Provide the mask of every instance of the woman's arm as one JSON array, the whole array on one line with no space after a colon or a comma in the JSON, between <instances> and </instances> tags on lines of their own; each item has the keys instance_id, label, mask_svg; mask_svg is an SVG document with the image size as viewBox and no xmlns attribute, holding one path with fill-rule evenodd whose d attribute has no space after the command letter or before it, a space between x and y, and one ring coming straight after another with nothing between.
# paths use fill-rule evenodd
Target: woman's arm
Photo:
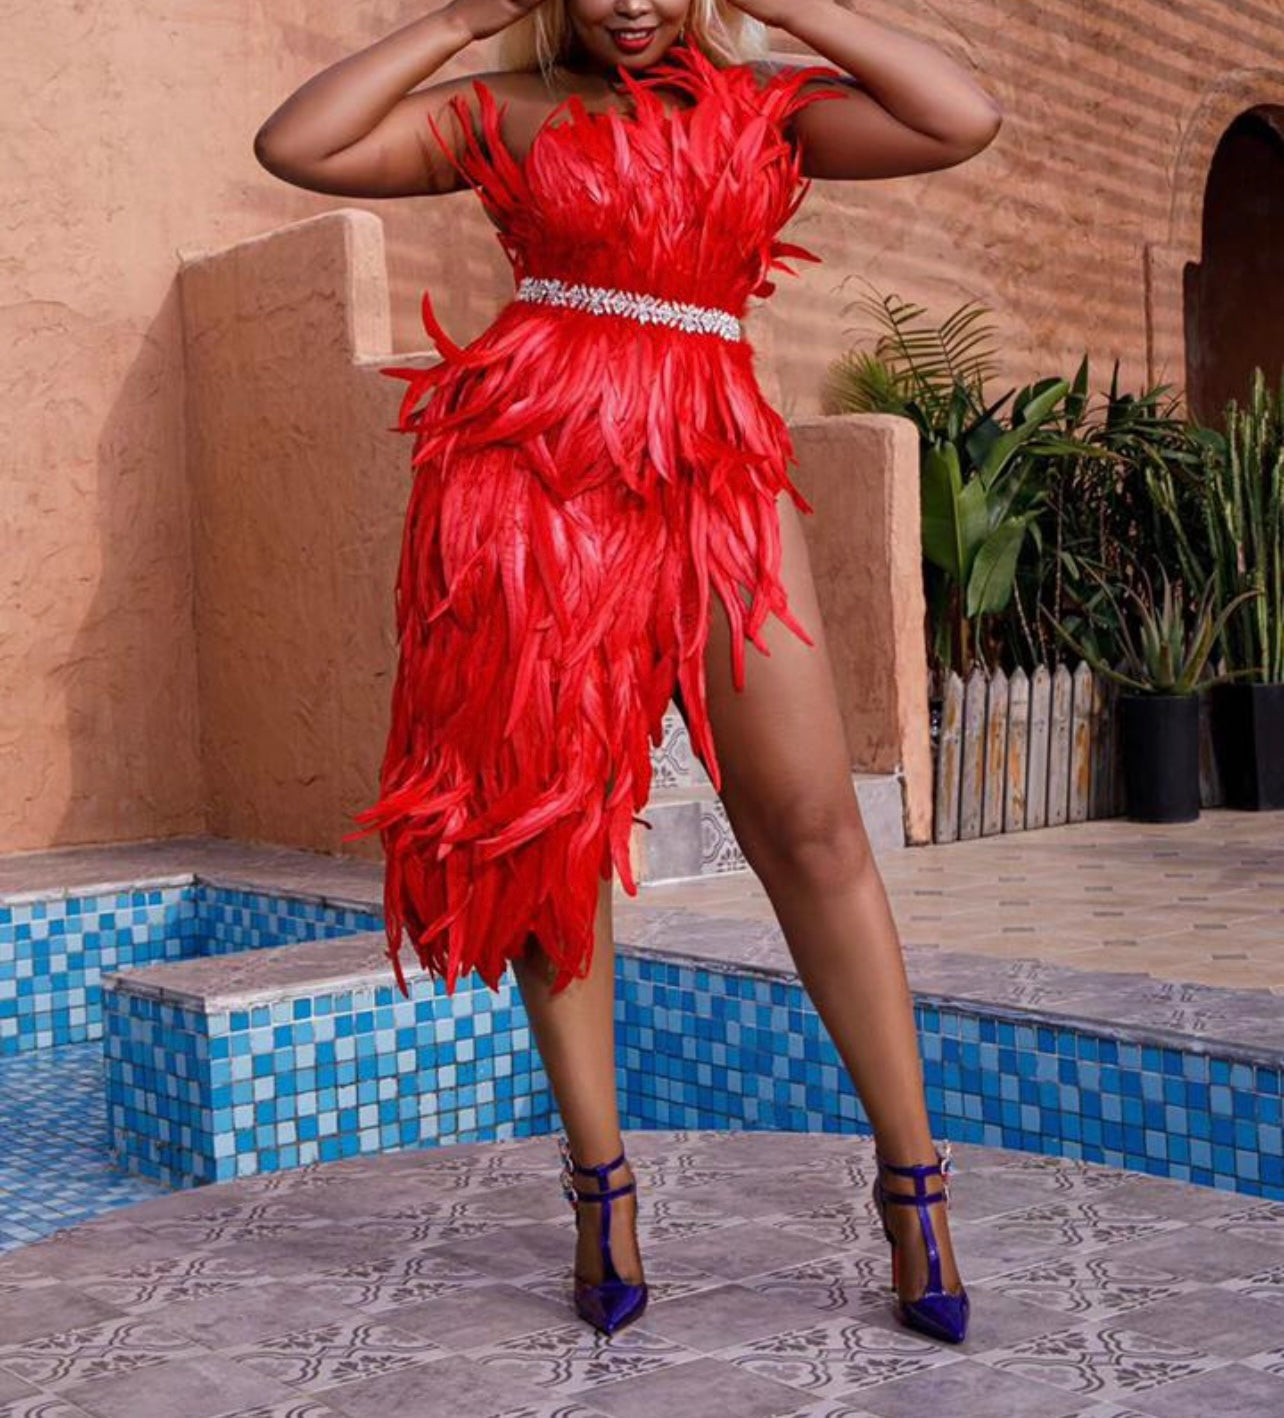
<instances>
[{"instance_id":1,"label":"woman's arm","mask_svg":"<svg viewBox=\"0 0 1284 1418\"><path fill-rule=\"evenodd\" d=\"M935 47L852 12L832 0L735 0L736 5L767 23L779 26L843 70L834 80L850 91L846 100L815 103L795 113L791 133L801 149L804 175L832 179L885 178L940 169L964 162L991 144L1001 125L1002 109L959 64Z\"/></svg>"},{"instance_id":2,"label":"woman's arm","mask_svg":"<svg viewBox=\"0 0 1284 1418\"><path fill-rule=\"evenodd\" d=\"M327 194L364 197L434 195L457 190L462 180L433 140L427 121L429 113L444 133L447 102L454 93L469 95L473 75L408 93L474 40L497 32L525 14L538 0L450 0L447 4L311 77L264 121L254 138L254 155L269 172L292 184Z\"/></svg>"}]
</instances>

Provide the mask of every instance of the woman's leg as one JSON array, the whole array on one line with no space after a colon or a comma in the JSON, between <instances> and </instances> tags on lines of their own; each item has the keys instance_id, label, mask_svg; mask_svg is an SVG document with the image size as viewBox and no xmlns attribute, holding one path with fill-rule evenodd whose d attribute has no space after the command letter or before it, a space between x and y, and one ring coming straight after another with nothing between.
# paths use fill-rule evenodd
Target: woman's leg
<instances>
[{"instance_id":1,"label":"woman's leg","mask_svg":"<svg viewBox=\"0 0 1284 1418\"><path fill-rule=\"evenodd\" d=\"M715 595L706 664L709 713L723 780L722 799L740 847L770 898L800 977L859 1094L883 1157L896 1164L935 1162L910 992L898 935L881 877L870 849L851 778L851 764L798 510L784 494L778 501L783 548L782 575L792 611L817 644L809 648L773 616L762 633L771 655L765 656L747 643L744 690L732 687L730 630L722 604ZM910 1300L922 1293L929 1276L916 1207L891 1205L886 1212L901 1255L900 1294ZM950 1244L944 1204L929 1208L941 1253L943 1286L957 1291L960 1280ZM914 1194L912 1178L885 1177L887 1190ZM928 1193L940 1192L942 1179L934 1175L927 1182Z\"/></svg>"},{"instance_id":2,"label":"woman's leg","mask_svg":"<svg viewBox=\"0 0 1284 1418\"><path fill-rule=\"evenodd\" d=\"M613 1011L615 953L612 911L612 880L600 882L591 973L554 996L549 988L551 967L536 938L529 937L526 956L513 958L513 968L540 1056L547 1071L574 1159L584 1167L609 1162L624 1151L618 1115ZM636 1239L636 1192L611 1199L610 1252L620 1277L636 1284L645 1280ZM605 1204L589 1202L580 1206L575 1271L594 1284L604 1279L600 1250L601 1223ZM620 1187L635 1178L627 1161L607 1174L607 1188ZM592 1175L575 1174L575 1186L591 1191L597 1185Z\"/></svg>"}]
</instances>

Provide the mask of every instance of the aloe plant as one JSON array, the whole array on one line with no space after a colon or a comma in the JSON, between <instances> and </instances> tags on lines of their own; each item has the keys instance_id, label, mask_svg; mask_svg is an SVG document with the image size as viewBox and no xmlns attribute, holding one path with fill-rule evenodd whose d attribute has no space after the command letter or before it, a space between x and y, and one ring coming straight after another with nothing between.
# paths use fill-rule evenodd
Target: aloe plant
<instances>
[{"instance_id":1,"label":"aloe plant","mask_svg":"<svg viewBox=\"0 0 1284 1418\"><path fill-rule=\"evenodd\" d=\"M1124 615L1104 579L1092 573L1115 608L1125 670L1121 671L1080 643L1057 618L1047 615L1057 633L1098 672L1128 688L1143 693L1189 695L1252 670L1205 676L1203 671L1214 646L1229 617L1239 605L1261 594L1256 588L1242 592L1215 613L1216 581L1209 578L1194 612L1193 624L1187 629L1180 577L1175 587L1162 567L1163 598L1157 603L1150 578L1142 571L1145 596L1130 587L1122 588L1133 604L1139 643L1134 639L1128 616Z\"/></svg>"},{"instance_id":2,"label":"aloe plant","mask_svg":"<svg viewBox=\"0 0 1284 1418\"><path fill-rule=\"evenodd\" d=\"M1226 435L1210 440L1203 505L1218 597L1226 605L1245 586L1259 591L1254 603L1232 616L1222 636L1226 663L1246 667L1250 676L1261 682L1284 682L1284 373L1278 390L1269 393L1262 368L1255 369L1246 408L1230 399L1225 412Z\"/></svg>"}]
</instances>

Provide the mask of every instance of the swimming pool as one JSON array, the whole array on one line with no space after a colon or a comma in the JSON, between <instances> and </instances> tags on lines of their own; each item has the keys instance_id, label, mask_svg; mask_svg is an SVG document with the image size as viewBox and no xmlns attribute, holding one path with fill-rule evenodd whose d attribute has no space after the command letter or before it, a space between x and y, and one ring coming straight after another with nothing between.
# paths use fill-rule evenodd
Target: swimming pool
<instances>
[{"instance_id":1,"label":"swimming pool","mask_svg":"<svg viewBox=\"0 0 1284 1418\"><path fill-rule=\"evenodd\" d=\"M406 1001L391 982L377 916L356 906L197 880L24 905L32 935L4 937L0 982L10 1000L7 1037L34 1049L97 1029L102 1039L108 1147L120 1170L171 1187L185 1187L364 1153L547 1133L561 1125L511 974L500 992L461 984L453 999L421 978ZM1049 1024L1020 1011L916 994L915 1005L933 1133L939 1137L1097 1161L1265 1197L1284 1198L1280 1061L1154 1041L1084 1022ZM622 1126L626 1129L748 1128L867 1133L870 1127L840 1060L795 976L685 959L671 951L622 947L617 953L616 1025ZM47 957L55 968L43 989L33 967Z\"/></svg>"}]
</instances>

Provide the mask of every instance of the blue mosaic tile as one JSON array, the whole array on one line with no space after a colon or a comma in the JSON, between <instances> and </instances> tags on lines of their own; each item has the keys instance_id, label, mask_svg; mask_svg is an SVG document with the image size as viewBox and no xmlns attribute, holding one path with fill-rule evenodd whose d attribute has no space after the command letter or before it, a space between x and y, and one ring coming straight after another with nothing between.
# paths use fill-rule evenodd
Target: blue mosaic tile
<instances>
[{"instance_id":1,"label":"blue mosaic tile","mask_svg":"<svg viewBox=\"0 0 1284 1418\"><path fill-rule=\"evenodd\" d=\"M169 1188L147 1179L123 1173L114 1166L106 1150L102 1053L96 1043L90 1042L58 1046L0 1061L0 1252L112 1209L165 1193Z\"/></svg>"},{"instance_id":2,"label":"blue mosaic tile","mask_svg":"<svg viewBox=\"0 0 1284 1418\"><path fill-rule=\"evenodd\" d=\"M329 906L317 901L212 884L195 879L184 885L0 903L0 1057L102 1037L101 976L119 970L203 956L222 954L381 929L381 918L368 912Z\"/></svg>"},{"instance_id":3,"label":"blue mosaic tile","mask_svg":"<svg viewBox=\"0 0 1284 1418\"><path fill-rule=\"evenodd\" d=\"M203 1016L173 1005L120 993L110 1004L106 1052L112 1146L121 1165L180 1187L360 1152L545 1130L555 1125L555 1108L509 975L501 992L460 989L453 1000L421 979L408 1002L387 985ZM1211 1085L1185 1079L1185 1060L1169 1050L1091 1035L1086 1029L989 1020L973 1009L915 1002L926 1093L934 1133L962 1141L1080 1158L1264 1196L1282 1197L1278 1072L1215 1056L1204 1060ZM832 1044L798 981L617 951L616 1028L623 1126L639 1129L742 1127L805 1131L869 1131L869 1122ZM980 1042L990 1032L1010 1044Z\"/></svg>"}]
</instances>

